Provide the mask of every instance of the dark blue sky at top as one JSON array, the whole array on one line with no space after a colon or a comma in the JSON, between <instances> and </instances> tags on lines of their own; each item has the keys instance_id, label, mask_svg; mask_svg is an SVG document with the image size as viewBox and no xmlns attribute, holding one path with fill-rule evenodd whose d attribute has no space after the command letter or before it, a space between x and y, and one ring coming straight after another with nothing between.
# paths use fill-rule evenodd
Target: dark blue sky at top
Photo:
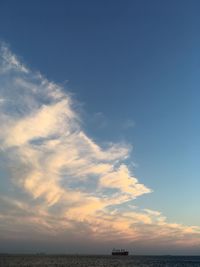
<instances>
[{"instance_id":1,"label":"dark blue sky at top","mask_svg":"<svg viewBox=\"0 0 200 267\"><path fill-rule=\"evenodd\" d=\"M200 184L199 175L200 128L199 119L200 107L199 103L200 95L200 18L199 14L200 6L200 1L108 1L45 1L21 1L0 0L0 38L10 44L12 50L18 55L32 68L41 72L49 79L62 84L68 79L66 87L83 106L86 130L97 142L114 141L126 141L134 145L132 159L139 165L134 170L139 179L154 190L153 194L142 197L135 202L153 209L159 209L173 221L194 224L200 223L196 215L200 198L198 192ZM130 120L135 122L135 127L125 127Z\"/></svg>"}]
</instances>

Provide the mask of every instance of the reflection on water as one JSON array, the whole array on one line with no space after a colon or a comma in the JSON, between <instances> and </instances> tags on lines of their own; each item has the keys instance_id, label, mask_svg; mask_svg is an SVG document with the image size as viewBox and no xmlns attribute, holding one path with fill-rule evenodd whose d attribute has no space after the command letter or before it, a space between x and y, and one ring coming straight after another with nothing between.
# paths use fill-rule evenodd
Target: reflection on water
<instances>
[{"instance_id":1,"label":"reflection on water","mask_svg":"<svg viewBox=\"0 0 200 267\"><path fill-rule=\"evenodd\" d=\"M183 257L177 256L119 256L93 256L87 255L81 256L67 255L0 255L0 267L35 267L33 266L42 267L78 267L116 267L120 266L125 267L161 267L200 267L200 257L191 257L187 256Z\"/></svg>"}]
</instances>

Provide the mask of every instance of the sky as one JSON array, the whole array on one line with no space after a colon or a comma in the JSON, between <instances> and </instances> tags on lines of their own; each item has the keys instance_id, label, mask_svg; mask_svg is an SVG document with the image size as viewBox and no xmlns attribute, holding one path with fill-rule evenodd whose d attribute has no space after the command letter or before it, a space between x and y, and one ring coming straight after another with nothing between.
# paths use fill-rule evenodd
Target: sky
<instances>
[{"instance_id":1,"label":"sky","mask_svg":"<svg viewBox=\"0 0 200 267\"><path fill-rule=\"evenodd\" d=\"M25 1L0 0L0 194L0 252L99 253L109 253L113 247L124 247L134 254L200 254L200 242L199 189L200 129L199 119L200 77L200 32L199 1L171 0L167 1L153 0L99 1L95 0Z\"/></svg>"}]
</instances>

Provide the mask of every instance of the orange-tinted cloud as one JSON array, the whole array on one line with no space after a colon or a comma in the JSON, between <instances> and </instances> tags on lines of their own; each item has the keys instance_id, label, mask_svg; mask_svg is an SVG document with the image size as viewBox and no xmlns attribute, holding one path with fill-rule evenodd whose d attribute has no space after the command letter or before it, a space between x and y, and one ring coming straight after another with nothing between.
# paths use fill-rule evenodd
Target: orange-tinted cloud
<instances>
[{"instance_id":1,"label":"orange-tinted cloud","mask_svg":"<svg viewBox=\"0 0 200 267\"><path fill-rule=\"evenodd\" d=\"M19 236L23 233L32 238L51 235L58 235L69 232L77 235L77 224L81 234L87 236L89 231L90 238L94 240L119 240L130 243L134 241L162 243L163 238L167 243L179 246L200 244L200 227L194 226L189 227L183 225L170 223L160 212L147 209L130 208L129 202L142 195L151 192L149 188L140 182L131 172L126 162L132 146L125 144L110 144L103 148L85 133L81 127L81 117L75 110L73 101L69 94L65 93L62 87L50 82L40 74L33 72L18 61L17 57L10 52L7 46L3 45L1 51L0 74L2 78L0 85L0 107L1 111L0 120L1 125L0 142L1 153L6 157L5 174L13 193L8 196L1 196L0 223L1 233L3 237ZM118 207L123 204L123 210Z\"/></svg>"}]
</instances>

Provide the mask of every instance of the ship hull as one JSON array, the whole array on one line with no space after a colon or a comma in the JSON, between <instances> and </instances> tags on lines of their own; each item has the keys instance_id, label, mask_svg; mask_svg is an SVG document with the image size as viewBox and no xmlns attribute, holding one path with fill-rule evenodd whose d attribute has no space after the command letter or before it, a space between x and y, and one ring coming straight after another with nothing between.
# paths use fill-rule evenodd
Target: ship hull
<instances>
[{"instance_id":1,"label":"ship hull","mask_svg":"<svg viewBox=\"0 0 200 267\"><path fill-rule=\"evenodd\" d=\"M128 254L128 251L123 251L125 252L112 252L112 255L115 256L128 256L129 252Z\"/></svg>"}]
</instances>

